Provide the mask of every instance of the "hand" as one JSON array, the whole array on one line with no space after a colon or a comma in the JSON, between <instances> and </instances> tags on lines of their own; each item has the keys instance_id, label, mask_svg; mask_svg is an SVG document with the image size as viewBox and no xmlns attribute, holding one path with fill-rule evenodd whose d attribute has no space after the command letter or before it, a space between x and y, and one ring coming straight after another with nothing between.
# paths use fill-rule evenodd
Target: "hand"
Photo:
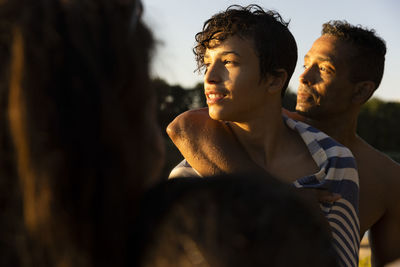
<instances>
[{"instance_id":1,"label":"hand","mask_svg":"<svg viewBox=\"0 0 400 267\"><path fill-rule=\"evenodd\" d=\"M320 203L332 203L340 199L341 195L339 194L330 192L325 189L305 188L297 188L301 195L305 196L314 200L315 202L315 200Z\"/></svg>"},{"instance_id":2,"label":"hand","mask_svg":"<svg viewBox=\"0 0 400 267\"><path fill-rule=\"evenodd\" d=\"M300 121L305 121L306 119L305 117L296 112L292 112L286 109L282 108L282 113L288 117L295 120Z\"/></svg>"}]
</instances>

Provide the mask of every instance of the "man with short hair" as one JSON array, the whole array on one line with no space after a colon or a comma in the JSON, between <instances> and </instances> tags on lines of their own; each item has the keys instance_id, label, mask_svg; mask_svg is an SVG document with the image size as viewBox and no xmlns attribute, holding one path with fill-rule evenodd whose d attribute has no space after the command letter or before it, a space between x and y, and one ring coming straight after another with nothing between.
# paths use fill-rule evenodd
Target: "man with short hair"
<instances>
[{"instance_id":1,"label":"man with short hair","mask_svg":"<svg viewBox=\"0 0 400 267\"><path fill-rule=\"evenodd\" d=\"M383 75L386 46L383 40L375 35L374 31L358 26L354 26L344 21L333 21L323 25L322 35L314 43L304 60L304 72L300 77L296 109L298 113L290 115L320 129L350 149L356 158L360 177L360 237L370 228L370 240L373 254L372 261L374 266L381 266L400 257L400 203L400 165L369 145L356 134L357 118L361 107L372 95L379 85ZM205 109L187 112L181 115L169 126L168 131L171 138L191 165L202 175L211 175L222 172L236 172L260 168L244 151L231 133L222 123L209 118Z\"/></svg>"},{"instance_id":2,"label":"man with short hair","mask_svg":"<svg viewBox=\"0 0 400 267\"><path fill-rule=\"evenodd\" d=\"M338 261L343 266L357 266L359 245L358 196L358 175L354 159L350 151L323 133L304 123L297 122L281 114L281 99L293 72L297 57L297 49L295 41L287 26L278 13L271 11L266 12L257 6L251 5L247 7L233 6L206 21L202 31L196 35L197 45L194 50L199 68L205 67L204 85L211 123L223 122L222 127L235 137L254 162L283 182L293 184L299 188L323 189L341 195L340 199L334 202L321 204L322 211L330 225ZM173 172L171 176L183 176L188 170L191 176L196 174L187 162L183 162ZM195 163L196 153L192 153L193 158L188 157L189 164ZM174 138L172 124L169 131L173 140L179 142L179 138ZM205 131L213 129L205 124ZM183 143L194 141L184 138ZM182 149L182 143L177 146Z\"/></svg>"}]
</instances>

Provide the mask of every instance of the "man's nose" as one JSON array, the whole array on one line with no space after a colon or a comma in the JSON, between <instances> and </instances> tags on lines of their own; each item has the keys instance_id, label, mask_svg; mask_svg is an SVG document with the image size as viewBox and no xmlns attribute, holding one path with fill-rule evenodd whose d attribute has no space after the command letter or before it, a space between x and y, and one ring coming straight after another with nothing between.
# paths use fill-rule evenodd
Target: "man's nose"
<instances>
[{"instance_id":1,"label":"man's nose","mask_svg":"<svg viewBox=\"0 0 400 267\"><path fill-rule=\"evenodd\" d=\"M315 83L315 78L316 80L315 74L316 76L315 67L316 66L311 66L309 67L304 69L304 72L300 75L299 79L300 83L308 85Z\"/></svg>"}]
</instances>

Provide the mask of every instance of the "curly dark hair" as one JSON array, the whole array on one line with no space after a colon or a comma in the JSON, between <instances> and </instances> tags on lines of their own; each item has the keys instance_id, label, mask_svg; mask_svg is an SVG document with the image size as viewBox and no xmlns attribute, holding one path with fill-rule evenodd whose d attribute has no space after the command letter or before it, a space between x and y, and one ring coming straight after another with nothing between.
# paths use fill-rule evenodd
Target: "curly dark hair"
<instances>
[{"instance_id":1,"label":"curly dark hair","mask_svg":"<svg viewBox=\"0 0 400 267\"><path fill-rule=\"evenodd\" d=\"M197 43L193 50L197 62L197 66L199 71L204 69L204 57L206 49L209 48L210 40L216 40L222 41L231 36L235 35L252 40L255 46L255 50L259 59L261 78L265 78L268 73L273 74L275 70L281 68L285 69L288 75L287 81L282 89L282 96L283 96L293 73L297 60L297 47L295 39L288 29L289 22L285 22L278 12L270 10L266 11L257 5L249 5L245 7L238 5L232 5L227 8L226 11L218 13L205 22L202 31L196 34L195 38Z\"/></svg>"},{"instance_id":2,"label":"curly dark hair","mask_svg":"<svg viewBox=\"0 0 400 267\"><path fill-rule=\"evenodd\" d=\"M385 41L377 35L374 29L370 29L363 27L360 25L352 25L346 21L333 20L323 24L322 35L327 34L334 36L339 39L344 41L354 47L354 51L353 56L347 60L351 67L351 78L352 82L358 82L368 80L375 82L375 89L379 87L384 72L384 68L386 49Z\"/></svg>"}]
</instances>

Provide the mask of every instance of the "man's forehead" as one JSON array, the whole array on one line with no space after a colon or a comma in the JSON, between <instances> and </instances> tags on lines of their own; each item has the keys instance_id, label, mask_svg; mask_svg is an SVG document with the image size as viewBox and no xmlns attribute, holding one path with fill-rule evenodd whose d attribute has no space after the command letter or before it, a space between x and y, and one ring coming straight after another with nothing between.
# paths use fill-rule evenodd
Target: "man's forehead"
<instances>
[{"instance_id":1,"label":"man's forehead","mask_svg":"<svg viewBox=\"0 0 400 267\"><path fill-rule=\"evenodd\" d=\"M342 40L330 35L323 35L316 40L310 49L305 56L304 60L312 60L325 61L333 63L340 63L347 60L350 56L353 50L351 46Z\"/></svg>"},{"instance_id":2,"label":"man's forehead","mask_svg":"<svg viewBox=\"0 0 400 267\"><path fill-rule=\"evenodd\" d=\"M315 61L324 62L328 62L333 63L331 64L337 63L338 59L333 55L316 53L310 50L305 56L304 59L306 61Z\"/></svg>"}]
</instances>

